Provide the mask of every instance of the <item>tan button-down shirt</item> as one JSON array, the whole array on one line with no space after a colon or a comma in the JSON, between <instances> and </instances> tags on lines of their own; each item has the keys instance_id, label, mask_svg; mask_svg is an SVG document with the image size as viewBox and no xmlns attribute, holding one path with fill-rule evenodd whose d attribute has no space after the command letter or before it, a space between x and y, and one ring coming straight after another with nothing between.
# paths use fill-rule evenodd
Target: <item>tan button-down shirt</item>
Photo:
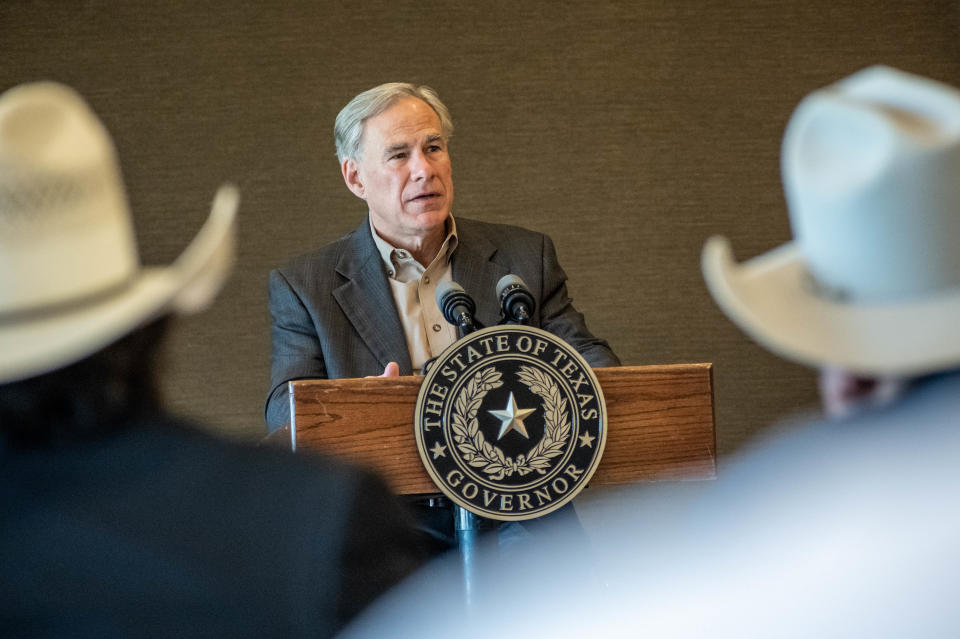
<instances>
[{"instance_id":1,"label":"tan button-down shirt","mask_svg":"<svg viewBox=\"0 0 960 639\"><path fill-rule=\"evenodd\" d=\"M455 222L452 215L448 218L446 237L437 255L431 263L424 268L407 250L395 248L379 236L371 223L371 232L385 268L404 331L413 369L417 373L427 360L438 355L457 338L456 328L444 319L435 300L435 290L440 282L452 280L451 258L458 242Z\"/></svg>"}]
</instances>

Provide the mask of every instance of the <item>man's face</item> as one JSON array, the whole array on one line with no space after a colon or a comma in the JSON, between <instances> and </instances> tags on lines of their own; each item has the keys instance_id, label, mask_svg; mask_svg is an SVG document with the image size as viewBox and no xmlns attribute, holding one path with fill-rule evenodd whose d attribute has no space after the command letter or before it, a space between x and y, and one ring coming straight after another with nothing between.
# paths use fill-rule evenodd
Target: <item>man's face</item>
<instances>
[{"instance_id":1,"label":"man's face","mask_svg":"<svg viewBox=\"0 0 960 639\"><path fill-rule=\"evenodd\" d=\"M414 98L402 98L382 113L365 121L360 150L360 161L345 160L342 166L343 176L349 188L368 203L374 227L381 236L396 246L406 247L442 230L453 203L453 189L451 164L439 117L424 101Z\"/></svg>"}]
</instances>

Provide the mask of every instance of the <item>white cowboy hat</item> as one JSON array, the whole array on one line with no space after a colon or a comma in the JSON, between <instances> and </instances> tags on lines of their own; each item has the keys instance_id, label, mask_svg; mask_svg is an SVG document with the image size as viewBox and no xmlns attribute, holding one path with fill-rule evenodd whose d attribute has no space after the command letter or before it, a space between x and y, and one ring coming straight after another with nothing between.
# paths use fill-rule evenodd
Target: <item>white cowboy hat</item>
<instances>
[{"instance_id":1,"label":"white cowboy hat","mask_svg":"<svg viewBox=\"0 0 960 639\"><path fill-rule=\"evenodd\" d=\"M796 109L786 129L782 150L782 173L794 239L790 243L741 264L735 263L728 240L712 237L703 248L702 268L709 289L719 306L751 337L784 357L815 366L836 366L860 374L915 375L960 366L960 91L942 83L876 65L806 97Z\"/></svg>"},{"instance_id":2,"label":"white cowboy hat","mask_svg":"<svg viewBox=\"0 0 960 639\"><path fill-rule=\"evenodd\" d=\"M228 185L218 190L209 218L193 241L172 265L163 269L140 267L131 218L113 145L105 128L80 96L70 88L50 81L17 86L0 95L0 383L15 381L55 370L88 356L156 317L169 313L185 313L200 310L210 303L231 270L234 256L237 191Z\"/></svg>"}]
</instances>

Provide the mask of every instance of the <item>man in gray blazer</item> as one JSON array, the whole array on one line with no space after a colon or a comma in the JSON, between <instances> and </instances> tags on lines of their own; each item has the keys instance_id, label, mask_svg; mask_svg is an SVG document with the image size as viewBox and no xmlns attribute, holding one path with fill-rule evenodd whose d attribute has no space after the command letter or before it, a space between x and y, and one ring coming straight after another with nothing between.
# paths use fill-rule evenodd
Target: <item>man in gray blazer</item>
<instances>
[{"instance_id":1,"label":"man in gray blazer","mask_svg":"<svg viewBox=\"0 0 960 639\"><path fill-rule=\"evenodd\" d=\"M368 203L369 215L354 232L271 273L269 285L273 351L270 390L264 415L271 431L290 422L287 381L305 378L344 378L377 375L410 375L456 340L456 330L443 319L433 295L440 282L455 280L476 300L476 318L485 326L497 324L501 314L493 286L504 275L512 273L522 278L538 301L531 323L566 340L594 367L620 365L606 342L593 336L567 294L566 279L549 236L517 227L452 217L453 186L448 143L454 129L448 111L431 88L390 82L359 94L338 115L334 129L344 182L353 193Z\"/></svg>"}]
</instances>

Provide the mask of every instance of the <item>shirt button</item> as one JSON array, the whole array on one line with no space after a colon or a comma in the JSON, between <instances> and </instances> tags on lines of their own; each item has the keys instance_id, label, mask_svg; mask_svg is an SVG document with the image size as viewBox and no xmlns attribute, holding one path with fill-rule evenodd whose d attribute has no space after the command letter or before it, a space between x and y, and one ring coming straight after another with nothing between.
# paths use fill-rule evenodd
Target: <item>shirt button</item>
<instances>
[{"instance_id":1,"label":"shirt button","mask_svg":"<svg viewBox=\"0 0 960 639\"><path fill-rule=\"evenodd\" d=\"M422 279L425 284L429 284L430 282L430 277L425 275Z\"/></svg>"},{"instance_id":2,"label":"shirt button","mask_svg":"<svg viewBox=\"0 0 960 639\"><path fill-rule=\"evenodd\" d=\"M398 250L397 253L400 258L404 258L405 259L408 255L406 251L402 250Z\"/></svg>"},{"instance_id":3,"label":"shirt button","mask_svg":"<svg viewBox=\"0 0 960 639\"><path fill-rule=\"evenodd\" d=\"M434 324L432 327L433 331L436 332L440 332L441 330L441 326L438 324Z\"/></svg>"}]
</instances>

